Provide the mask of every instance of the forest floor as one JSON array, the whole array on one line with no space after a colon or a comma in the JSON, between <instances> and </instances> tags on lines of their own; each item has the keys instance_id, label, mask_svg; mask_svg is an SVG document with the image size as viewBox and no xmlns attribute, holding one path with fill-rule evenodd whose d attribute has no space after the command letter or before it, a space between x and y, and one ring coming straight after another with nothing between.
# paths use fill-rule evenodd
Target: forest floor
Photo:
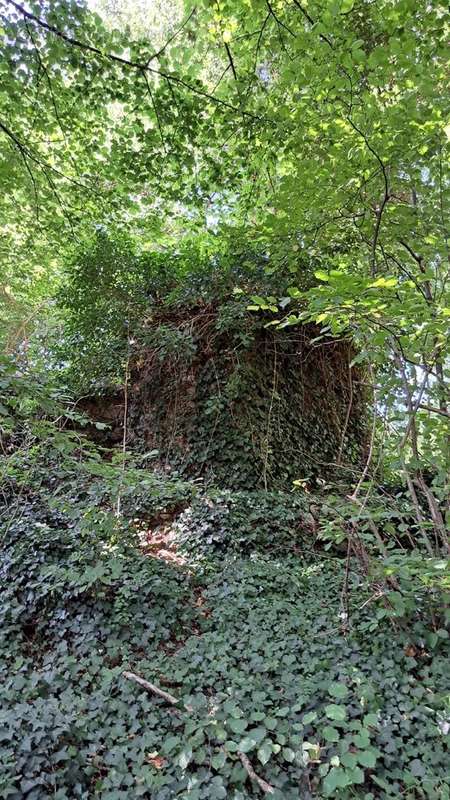
<instances>
[{"instance_id":1,"label":"forest floor","mask_svg":"<svg viewBox=\"0 0 450 800\"><path fill-rule=\"evenodd\" d=\"M207 545L195 559L169 527L137 537L130 526L113 535L96 517L89 520L89 529L28 499L10 524L3 548L0 743L0 798L29 800L97 797L108 800L137 797L240 800L267 795L286 800L317 798L426 798L444 800L449 797L449 641L444 630L432 634L425 607L409 620L375 612L379 590L360 576L356 564L342 556L310 551L302 554L283 552L218 553ZM171 700L123 675L129 671L170 695Z\"/></svg>"}]
</instances>

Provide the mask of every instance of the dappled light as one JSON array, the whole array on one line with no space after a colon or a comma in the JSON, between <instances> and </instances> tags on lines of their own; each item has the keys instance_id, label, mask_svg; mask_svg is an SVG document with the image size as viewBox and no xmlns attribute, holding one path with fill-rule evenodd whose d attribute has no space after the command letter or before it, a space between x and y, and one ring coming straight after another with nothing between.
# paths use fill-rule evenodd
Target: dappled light
<instances>
[{"instance_id":1,"label":"dappled light","mask_svg":"<svg viewBox=\"0 0 450 800\"><path fill-rule=\"evenodd\" d=\"M57 800L247 800L268 795L277 800L450 800L449 321L448 10L440 0L175 0L0 0L0 800Z\"/></svg>"}]
</instances>

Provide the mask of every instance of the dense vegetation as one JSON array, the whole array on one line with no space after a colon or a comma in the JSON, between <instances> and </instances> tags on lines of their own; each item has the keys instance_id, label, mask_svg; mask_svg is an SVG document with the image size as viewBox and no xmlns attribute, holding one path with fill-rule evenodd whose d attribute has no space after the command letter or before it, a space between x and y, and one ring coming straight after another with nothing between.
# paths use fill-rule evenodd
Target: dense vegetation
<instances>
[{"instance_id":1,"label":"dense vegetation","mask_svg":"<svg viewBox=\"0 0 450 800\"><path fill-rule=\"evenodd\" d=\"M0 798L152 798L302 798L450 800L449 746L450 738L449 402L449 250L446 217L449 202L448 15L440 0L226 0L176 3L91 0L0 1L0 219L0 339Z\"/></svg>"}]
</instances>

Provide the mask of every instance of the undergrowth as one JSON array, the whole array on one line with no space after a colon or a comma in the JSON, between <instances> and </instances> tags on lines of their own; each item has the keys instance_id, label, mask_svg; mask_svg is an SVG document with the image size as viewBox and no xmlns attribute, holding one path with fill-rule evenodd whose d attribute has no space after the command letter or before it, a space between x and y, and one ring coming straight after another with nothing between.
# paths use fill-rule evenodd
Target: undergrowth
<instances>
[{"instance_id":1,"label":"undergrowth","mask_svg":"<svg viewBox=\"0 0 450 800\"><path fill-rule=\"evenodd\" d=\"M448 640L445 628L439 628L433 650L426 642L433 625L425 613L378 618L374 630L370 588L351 561L346 588L342 558L311 552L301 560L288 544L287 531L302 503L284 503L286 529L269 539L281 498L255 496L219 492L213 501L199 498L192 507L192 542L204 559L176 567L142 553L132 521L119 520L98 506L88 518L82 504L69 516L31 496L4 526L1 586L1 798L102 798L110 800L140 796L154 800L224 798L243 800L260 794L240 759L245 753L258 774L273 787L275 798L322 797L351 798L448 798L449 709ZM181 701L174 707L125 679L122 671L130 670L174 694ZM175 528L175 546L186 547L188 511ZM247 528L256 532L250 543L241 538Z\"/></svg>"},{"instance_id":2,"label":"undergrowth","mask_svg":"<svg viewBox=\"0 0 450 800\"><path fill-rule=\"evenodd\" d=\"M0 599L0 798L23 800L145 797L152 800L229 798L239 800L260 796L262 784L278 800L302 798L444 800L449 798L448 753L450 718L448 559L405 548L400 537L389 534L409 512L400 505L383 506L377 520L385 541L385 555L375 550L372 519L349 499L322 493L274 491L229 491L186 479L157 462L155 452L140 454L98 448L79 431L87 421L74 407L49 398L48 388L8 365L3 378ZM123 672L132 672L175 696L174 704L134 683Z\"/></svg>"}]
</instances>

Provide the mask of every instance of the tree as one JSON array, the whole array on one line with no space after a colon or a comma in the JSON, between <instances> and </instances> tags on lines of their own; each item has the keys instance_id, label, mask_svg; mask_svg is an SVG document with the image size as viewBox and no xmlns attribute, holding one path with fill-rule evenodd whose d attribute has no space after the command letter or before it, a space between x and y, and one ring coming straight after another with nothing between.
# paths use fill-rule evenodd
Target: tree
<instances>
[{"instance_id":1,"label":"tree","mask_svg":"<svg viewBox=\"0 0 450 800\"><path fill-rule=\"evenodd\" d=\"M425 497L439 542L446 538L437 496L446 491L448 405L448 242L445 225L449 188L446 156L449 136L446 100L446 14L442 2L360 2L329 0L304 5L296 0L187 3L184 20L157 49L145 38L129 41L127 32L106 29L100 18L79 2L55 0L27 7L13 0L2 0L3 27L1 145L4 155L2 213L4 224L4 294L9 305L48 296L52 272L57 273L69 241L82 241L97 225L123 227L158 246L186 228L202 230L207 217L219 236L250 238L269 255L268 268L289 277L301 262L315 264L318 286L304 295L292 290L283 306L290 312L282 324L314 319L337 335L350 330L370 368L376 407L384 412L398 456L394 466L403 473L421 524L419 495ZM18 258L32 286L14 274ZM432 492L425 476L431 473L435 484Z\"/></svg>"}]
</instances>

